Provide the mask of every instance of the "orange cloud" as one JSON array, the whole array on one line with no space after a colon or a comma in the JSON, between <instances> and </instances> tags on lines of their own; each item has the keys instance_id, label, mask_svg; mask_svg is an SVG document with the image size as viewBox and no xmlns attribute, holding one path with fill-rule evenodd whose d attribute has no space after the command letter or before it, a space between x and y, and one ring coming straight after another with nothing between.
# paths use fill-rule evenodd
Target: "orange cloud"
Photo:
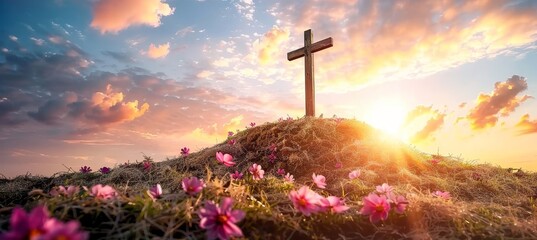
<instances>
[{"instance_id":1,"label":"orange cloud","mask_svg":"<svg viewBox=\"0 0 537 240\"><path fill-rule=\"evenodd\" d=\"M289 31L279 28L275 26L271 30L267 32L261 40L258 40L253 44L257 46L258 51L258 58L260 63L264 65L265 64L273 63L275 56L277 59L281 58L281 44L288 39L289 35Z\"/></svg>"},{"instance_id":2,"label":"orange cloud","mask_svg":"<svg viewBox=\"0 0 537 240\"><path fill-rule=\"evenodd\" d=\"M154 44L150 44L149 48L147 53L149 57L154 58L163 58L167 56L169 54L170 50L170 45L171 44L167 43L165 44L164 44L156 46Z\"/></svg>"},{"instance_id":3,"label":"orange cloud","mask_svg":"<svg viewBox=\"0 0 537 240\"><path fill-rule=\"evenodd\" d=\"M524 77L515 75L503 82L495 82L495 88L490 95L482 93L478 96L476 106L470 110L470 113L465 117L470 121L472 129L476 130L495 126L499 117L506 117L511 113L523 102L532 97L525 95L521 97L517 97L518 94L527 89L527 83Z\"/></svg>"},{"instance_id":4,"label":"orange cloud","mask_svg":"<svg viewBox=\"0 0 537 240\"><path fill-rule=\"evenodd\" d=\"M520 133L521 135L526 134L537 133L537 120L529 121L530 117L529 114L524 114L516 125L516 127L520 128Z\"/></svg>"},{"instance_id":5,"label":"orange cloud","mask_svg":"<svg viewBox=\"0 0 537 240\"><path fill-rule=\"evenodd\" d=\"M436 113L434 116L429 119L424 127L413 136L411 137L411 141L415 143L422 142L428 140L435 140L432 136L433 133L440 129L440 128L444 123L445 114Z\"/></svg>"},{"instance_id":6,"label":"orange cloud","mask_svg":"<svg viewBox=\"0 0 537 240\"><path fill-rule=\"evenodd\" d=\"M90 26L101 31L101 35L108 32L116 33L133 25L147 25L157 27L161 24L160 20L162 16L167 16L172 15L175 9L170 7L168 4L160 0L99 0L94 4L93 15L93 19Z\"/></svg>"},{"instance_id":7,"label":"orange cloud","mask_svg":"<svg viewBox=\"0 0 537 240\"><path fill-rule=\"evenodd\" d=\"M330 83L320 81L317 86L321 90L347 91L351 89L361 88L365 85L400 79L412 79L425 76L480 59L492 57L512 51L523 51L537 40L537 5L522 1L514 3L508 0L486 1L423 1L416 5L411 1L390 1L386 3L382 1L328 1L307 0L303 1L291 1L279 4L271 12L280 22L279 27L289 29L291 37L302 38L302 31L311 28L318 38L333 37L334 47L318 56L331 61L322 61L316 74L320 79L330 79ZM295 45L283 46L289 51L300 47Z\"/></svg>"},{"instance_id":8,"label":"orange cloud","mask_svg":"<svg viewBox=\"0 0 537 240\"><path fill-rule=\"evenodd\" d=\"M75 103L70 105L71 110L70 115L77 118L81 118L84 120L97 124L108 124L125 122L130 121L142 116L149 108L149 104L145 103L140 107L138 107L139 104L137 100L129 102L124 102L124 96L122 92L116 93L112 92L111 85L107 85L107 89L105 93L99 92L94 93L90 101L84 101Z\"/></svg>"},{"instance_id":9,"label":"orange cloud","mask_svg":"<svg viewBox=\"0 0 537 240\"><path fill-rule=\"evenodd\" d=\"M419 105L408 113L403 126L407 126L414 121L419 118L424 117L429 117L427 121L423 127L418 131L411 136L410 141L414 143L418 143L423 142L429 140L434 141L433 134L441 128L444 123L444 118L445 120L446 114L444 113L440 113L439 110L434 110L431 105L428 107Z\"/></svg>"}]
</instances>

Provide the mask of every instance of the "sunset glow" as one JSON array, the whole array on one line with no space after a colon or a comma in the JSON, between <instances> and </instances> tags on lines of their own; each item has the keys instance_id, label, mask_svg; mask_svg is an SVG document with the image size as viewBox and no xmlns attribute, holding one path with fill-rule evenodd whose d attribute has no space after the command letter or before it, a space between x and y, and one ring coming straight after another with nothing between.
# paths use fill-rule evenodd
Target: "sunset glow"
<instances>
[{"instance_id":1,"label":"sunset glow","mask_svg":"<svg viewBox=\"0 0 537 240\"><path fill-rule=\"evenodd\" d=\"M180 148L187 147L193 152L226 141L228 131L244 130L252 121L257 124L304 116L304 59L288 61L285 54L304 45L304 30L312 29L314 41L332 37L334 46L315 55L316 116L352 118L363 121L425 152L457 156L478 162L537 171L537 66L537 1L411 1L363 1L167 0L110 0L76 1L49 0L39 1L24 0L16 1L0 0L0 154L1 174L10 177L28 172L49 175L69 167L89 166L93 169L141 160L144 154L158 161L180 155Z\"/></svg>"}]
</instances>

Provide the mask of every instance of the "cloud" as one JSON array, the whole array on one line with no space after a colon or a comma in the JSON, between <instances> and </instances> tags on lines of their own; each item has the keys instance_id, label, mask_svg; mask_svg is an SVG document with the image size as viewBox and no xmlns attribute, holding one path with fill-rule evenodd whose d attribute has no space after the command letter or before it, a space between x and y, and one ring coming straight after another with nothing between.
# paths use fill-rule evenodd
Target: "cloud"
<instances>
[{"instance_id":1,"label":"cloud","mask_svg":"<svg viewBox=\"0 0 537 240\"><path fill-rule=\"evenodd\" d=\"M527 83L524 77L515 75L503 82L496 82L493 91L489 94L481 93L476 100L476 104L465 118L470 121L472 129L476 130L495 126L499 117L507 117L511 113L523 102L532 97L526 95L519 97L517 95L527 89Z\"/></svg>"},{"instance_id":2,"label":"cloud","mask_svg":"<svg viewBox=\"0 0 537 240\"><path fill-rule=\"evenodd\" d=\"M158 58L163 58L167 56L169 54L170 50L170 45L171 44L168 43L164 44L156 46L154 44L150 44L149 48L147 52L148 56L155 59Z\"/></svg>"},{"instance_id":3,"label":"cloud","mask_svg":"<svg viewBox=\"0 0 537 240\"><path fill-rule=\"evenodd\" d=\"M215 74L214 73L214 72L206 70L204 70L200 72L196 75L197 78L204 79L209 77Z\"/></svg>"},{"instance_id":4,"label":"cloud","mask_svg":"<svg viewBox=\"0 0 537 240\"><path fill-rule=\"evenodd\" d=\"M278 59L282 57L281 48L281 44L288 39L289 35L289 31L281 29L275 26L265 34L261 41L257 40L254 44L258 49L258 58L260 63L264 65L264 64L268 64L274 62L274 59Z\"/></svg>"},{"instance_id":5,"label":"cloud","mask_svg":"<svg viewBox=\"0 0 537 240\"><path fill-rule=\"evenodd\" d=\"M103 51L102 54L106 56L108 56L120 62L127 63L133 63L135 62L133 57L130 53L126 52L107 51Z\"/></svg>"},{"instance_id":6,"label":"cloud","mask_svg":"<svg viewBox=\"0 0 537 240\"><path fill-rule=\"evenodd\" d=\"M312 29L318 40L327 37L333 37L335 46L319 55L323 62L317 64L316 75L320 78L330 78L329 83L318 82L318 90L346 91L391 80L403 80L426 76L460 65L482 59L524 50L530 47L537 39L537 4L533 1L519 1L515 2L506 0L488 1L424 1L418 5L411 1L330 1L305 0L307 1L289 1L277 3L270 11L278 20L280 28L289 29L291 39L283 45L281 49L293 50L301 45L303 30Z\"/></svg>"},{"instance_id":7,"label":"cloud","mask_svg":"<svg viewBox=\"0 0 537 240\"><path fill-rule=\"evenodd\" d=\"M122 92L116 93L112 91L112 86L108 84L106 92L95 92L90 100L79 101L69 104L70 112L69 110L69 115L75 118L83 120L98 125L104 125L123 122L130 121L142 116L149 108L149 104L145 103L139 107L138 99L130 102L124 102L124 95Z\"/></svg>"},{"instance_id":8,"label":"cloud","mask_svg":"<svg viewBox=\"0 0 537 240\"><path fill-rule=\"evenodd\" d=\"M131 26L140 25L146 25L154 27L158 27L161 23L161 17L172 15L175 9L170 7L168 4L160 0L99 0L94 4L93 14L93 18L90 26L99 30L103 34L108 33L106 32L116 33Z\"/></svg>"},{"instance_id":9,"label":"cloud","mask_svg":"<svg viewBox=\"0 0 537 240\"><path fill-rule=\"evenodd\" d=\"M255 5L253 2L253 0L236 0L234 3L234 5L238 12L243 15L244 18L251 21L253 20L253 15L255 11Z\"/></svg>"},{"instance_id":10,"label":"cloud","mask_svg":"<svg viewBox=\"0 0 537 240\"><path fill-rule=\"evenodd\" d=\"M184 37L189 34L195 32L193 27L192 26L188 26L188 27L183 28L179 30L174 34L177 36Z\"/></svg>"},{"instance_id":11,"label":"cloud","mask_svg":"<svg viewBox=\"0 0 537 240\"><path fill-rule=\"evenodd\" d=\"M421 118L427 119L424 126L419 130L411 136L410 141L414 143L419 143L427 141L434 141L435 139L433 135L443 126L446 115L445 113L440 113L440 110L434 110L431 105L427 107L425 106L419 105L412 110L408 113L403 126L408 126L414 122Z\"/></svg>"},{"instance_id":12,"label":"cloud","mask_svg":"<svg viewBox=\"0 0 537 240\"><path fill-rule=\"evenodd\" d=\"M530 118L529 114L524 114L516 125L516 127L520 129L520 133L521 135L528 134L537 133L537 120L530 120Z\"/></svg>"}]
</instances>

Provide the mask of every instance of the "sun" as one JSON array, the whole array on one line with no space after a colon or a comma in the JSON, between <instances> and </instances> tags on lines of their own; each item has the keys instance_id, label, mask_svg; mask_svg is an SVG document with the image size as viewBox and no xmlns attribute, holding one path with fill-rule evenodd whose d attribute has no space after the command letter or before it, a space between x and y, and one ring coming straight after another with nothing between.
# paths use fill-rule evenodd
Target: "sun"
<instances>
[{"instance_id":1,"label":"sun","mask_svg":"<svg viewBox=\"0 0 537 240\"><path fill-rule=\"evenodd\" d=\"M395 99L386 100L380 100L376 102L373 102L367 110L364 117L364 121L374 127L388 134L401 140L402 140L406 137L403 134L402 128L407 114L407 109L403 101Z\"/></svg>"}]
</instances>

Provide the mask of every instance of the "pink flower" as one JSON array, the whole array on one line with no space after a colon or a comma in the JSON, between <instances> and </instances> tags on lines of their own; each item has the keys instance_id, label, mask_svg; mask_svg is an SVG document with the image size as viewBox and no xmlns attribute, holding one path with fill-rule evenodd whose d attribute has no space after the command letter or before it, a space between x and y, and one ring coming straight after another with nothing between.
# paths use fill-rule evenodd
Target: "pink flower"
<instances>
[{"instance_id":1,"label":"pink flower","mask_svg":"<svg viewBox=\"0 0 537 240\"><path fill-rule=\"evenodd\" d=\"M99 172L103 173L101 174L106 174L110 173L111 169L108 167L101 167L99 170Z\"/></svg>"},{"instance_id":2,"label":"pink flower","mask_svg":"<svg viewBox=\"0 0 537 240\"><path fill-rule=\"evenodd\" d=\"M337 162L334 167L337 169L339 169L343 167L343 166L342 162Z\"/></svg>"},{"instance_id":3,"label":"pink flower","mask_svg":"<svg viewBox=\"0 0 537 240\"><path fill-rule=\"evenodd\" d=\"M234 139L232 139L228 141L228 144L231 145L235 145L236 144L236 140Z\"/></svg>"},{"instance_id":4,"label":"pink flower","mask_svg":"<svg viewBox=\"0 0 537 240\"><path fill-rule=\"evenodd\" d=\"M54 197L62 195L63 196L67 197L71 197L78 193L80 189L78 186L74 186L70 185L71 186L67 186L67 188L63 186L58 186L58 187L53 189L50 191L50 195L54 196Z\"/></svg>"},{"instance_id":5,"label":"pink flower","mask_svg":"<svg viewBox=\"0 0 537 240\"><path fill-rule=\"evenodd\" d=\"M260 165L254 163L249 169L249 171L252 175L253 180L259 180L263 178L264 176L264 171Z\"/></svg>"},{"instance_id":6,"label":"pink flower","mask_svg":"<svg viewBox=\"0 0 537 240\"><path fill-rule=\"evenodd\" d=\"M376 186L376 191L380 194L388 194L392 192L393 188L393 187L390 186L386 183L381 184L383 185Z\"/></svg>"},{"instance_id":7,"label":"pink flower","mask_svg":"<svg viewBox=\"0 0 537 240\"><path fill-rule=\"evenodd\" d=\"M292 182L290 183L294 182L294 176L292 175L289 174L291 173L287 173L284 177L284 180L288 182Z\"/></svg>"},{"instance_id":8,"label":"pink flower","mask_svg":"<svg viewBox=\"0 0 537 240\"><path fill-rule=\"evenodd\" d=\"M450 193L446 191L446 192L439 191L435 191L433 194L433 196L437 197L442 198L445 200L447 200L451 199Z\"/></svg>"},{"instance_id":9,"label":"pink flower","mask_svg":"<svg viewBox=\"0 0 537 240\"><path fill-rule=\"evenodd\" d=\"M255 127L256 125L256 123L255 122L251 122L250 125L251 127Z\"/></svg>"},{"instance_id":10,"label":"pink flower","mask_svg":"<svg viewBox=\"0 0 537 240\"><path fill-rule=\"evenodd\" d=\"M438 164L441 160L437 158L434 158L429 161L433 164Z\"/></svg>"},{"instance_id":11,"label":"pink flower","mask_svg":"<svg viewBox=\"0 0 537 240\"><path fill-rule=\"evenodd\" d=\"M235 224L242 220L245 216L245 213L241 210L232 210L233 199L228 197L222 199L220 206L211 201L205 201L204 207L199 210L198 214L200 218L200 228L207 230L206 234L208 239L213 239L217 238L222 239L229 239L232 237L242 237L243 235L242 230Z\"/></svg>"},{"instance_id":12,"label":"pink flower","mask_svg":"<svg viewBox=\"0 0 537 240\"><path fill-rule=\"evenodd\" d=\"M216 157L217 161L218 161L228 167L235 165L235 162L233 162L233 157L229 154L224 154L221 152L216 152Z\"/></svg>"},{"instance_id":13,"label":"pink flower","mask_svg":"<svg viewBox=\"0 0 537 240\"><path fill-rule=\"evenodd\" d=\"M237 171L234 172L236 173L232 173L231 176L233 179L242 179L243 175L243 174Z\"/></svg>"},{"instance_id":14,"label":"pink flower","mask_svg":"<svg viewBox=\"0 0 537 240\"><path fill-rule=\"evenodd\" d=\"M329 211L332 213L340 213L345 211L349 209L349 207L345 205L344 200L338 197L332 196L330 196L326 198L320 198L319 203L320 206L327 211Z\"/></svg>"},{"instance_id":15,"label":"pink flower","mask_svg":"<svg viewBox=\"0 0 537 240\"><path fill-rule=\"evenodd\" d=\"M102 184L97 184L92 187L89 193L92 196L98 199L113 199L117 197L117 193L115 189L112 187L108 185L103 186ZM86 188L85 188L86 190L88 189Z\"/></svg>"},{"instance_id":16,"label":"pink flower","mask_svg":"<svg viewBox=\"0 0 537 240\"><path fill-rule=\"evenodd\" d=\"M53 218L50 218L48 210L43 206L37 206L28 214L21 207L16 207L13 211L10 220L10 224L11 230L0 235L0 239L59 239L68 239L81 240L88 239L88 233L79 230L80 227L78 222L72 221L65 223L59 221Z\"/></svg>"},{"instance_id":17,"label":"pink flower","mask_svg":"<svg viewBox=\"0 0 537 240\"><path fill-rule=\"evenodd\" d=\"M303 186L297 191L290 191L289 198L292 202L296 210L301 211L304 215L309 216L313 213L315 213L321 210L319 206L317 205L321 196L311 190L307 186Z\"/></svg>"},{"instance_id":18,"label":"pink flower","mask_svg":"<svg viewBox=\"0 0 537 240\"><path fill-rule=\"evenodd\" d=\"M228 131L228 137L230 137L234 135L234 132L230 131Z\"/></svg>"},{"instance_id":19,"label":"pink flower","mask_svg":"<svg viewBox=\"0 0 537 240\"><path fill-rule=\"evenodd\" d=\"M384 195L379 196L373 192L366 197L363 198L363 206L359 212L364 215L369 215L370 222L375 223L381 220L386 220L388 216L388 213L390 209L390 205Z\"/></svg>"},{"instance_id":20,"label":"pink flower","mask_svg":"<svg viewBox=\"0 0 537 240\"><path fill-rule=\"evenodd\" d=\"M150 171L152 167L152 163L149 161L143 161L143 169L146 171Z\"/></svg>"},{"instance_id":21,"label":"pink flower","mask_svg":"<svg viewBox=\"0 0 537 240\"><path fill-rule=\"evenodd\" d=\"M180 154L183 156L188 156L189 154L190 149L186 147L182 147L184 148L181 148L181 150Z\"/></svg>"},{"instance_id":22,"label":"pink flower","mask_svg":"<svg viewBox=\"0 0 537 240\"><path fill-rule=\"evenodd\" d=\"M405 210L406 208L409 203L407 199L403 196L402 195L396 196L395 194L391 193L389 195L389 200L394 203L395 207L395 212L402 214Z\"/></svg>"},{"instance_id":23,"label":"pink flower","mask_svg":"<svg viewBox=\"0 0 537 240\"><path fill-rule=\"evenodd\" d=\"M150 196L153 201L155 201L160 198L161 198L162 192L162 188L160 184L158 184L152 187L148 190L147 189L147 194Z\"/></svg>"},{"instance_id":24,"label":"pink flower","mask_svg":"<svg viewBox=\"0 0 537 240\"><path fill-rule=\"evenodd\" d=\"M284 176L286 172L285 171L284 169L280 168L277 170L277 174L281 176Z\"/></svg>"},{"instance_id":25,"label":"pink flower","mask_svg":"<svg viewBox=\"0 0 537 240\"><path fill-rule=\"evenodd\" d=\"M312 178L314 182L318 188L325 189L327 184L326 185L326 180L324 176L322 175L317 175L314 173L313 172Z\"/></svg>"},{"instance_id":26,"label":"pink flower","mask_svg":"<svg viewBox=\"0 0 537 240\"><path fill-rule=\"evenodd\" d=\"M92 172L92 171L91 167L86 166L82 166L84 167L81 167L79 171L82 173L88 173Z\"/></svg>"},{"instance_id":27,"label":"pink flower","mask_svg":"<svg viewBox=\"0 0 537 240\"><path fill-rule=\"evenodd\" d=\"M183 178L182 183L182 187L185 192L189 195L193 196L201 192L205 185L203 182L203 180L200 180L196 177L191 177L189 178Z\"/></svg>"},{"instance_id":28,"label":"pink flower","mask_svg":"<svg viewBox=\"0 0 537 240\"><path fill-rule=\"evenodd\" d=\"M348 175L349 179L352 179L350 180L358 178L361 174L361 171L359 169L351 171Z\"/></svg>"},{"instance_id":29,"label":"pink flower","mask_svg":"<svg viewBox=\"0 0 537 240\"><path fill-rule=\"evenodd\" d=\"M55 219L50 219L46 224L47 228L49 228L49 232L41 239L50 239L50 240L54 239L77 240L81 240L90 238L87 232L80 231L80 225L78 221L73 220L66 223L61 222Z\"/></svg>"}]
</instances>

